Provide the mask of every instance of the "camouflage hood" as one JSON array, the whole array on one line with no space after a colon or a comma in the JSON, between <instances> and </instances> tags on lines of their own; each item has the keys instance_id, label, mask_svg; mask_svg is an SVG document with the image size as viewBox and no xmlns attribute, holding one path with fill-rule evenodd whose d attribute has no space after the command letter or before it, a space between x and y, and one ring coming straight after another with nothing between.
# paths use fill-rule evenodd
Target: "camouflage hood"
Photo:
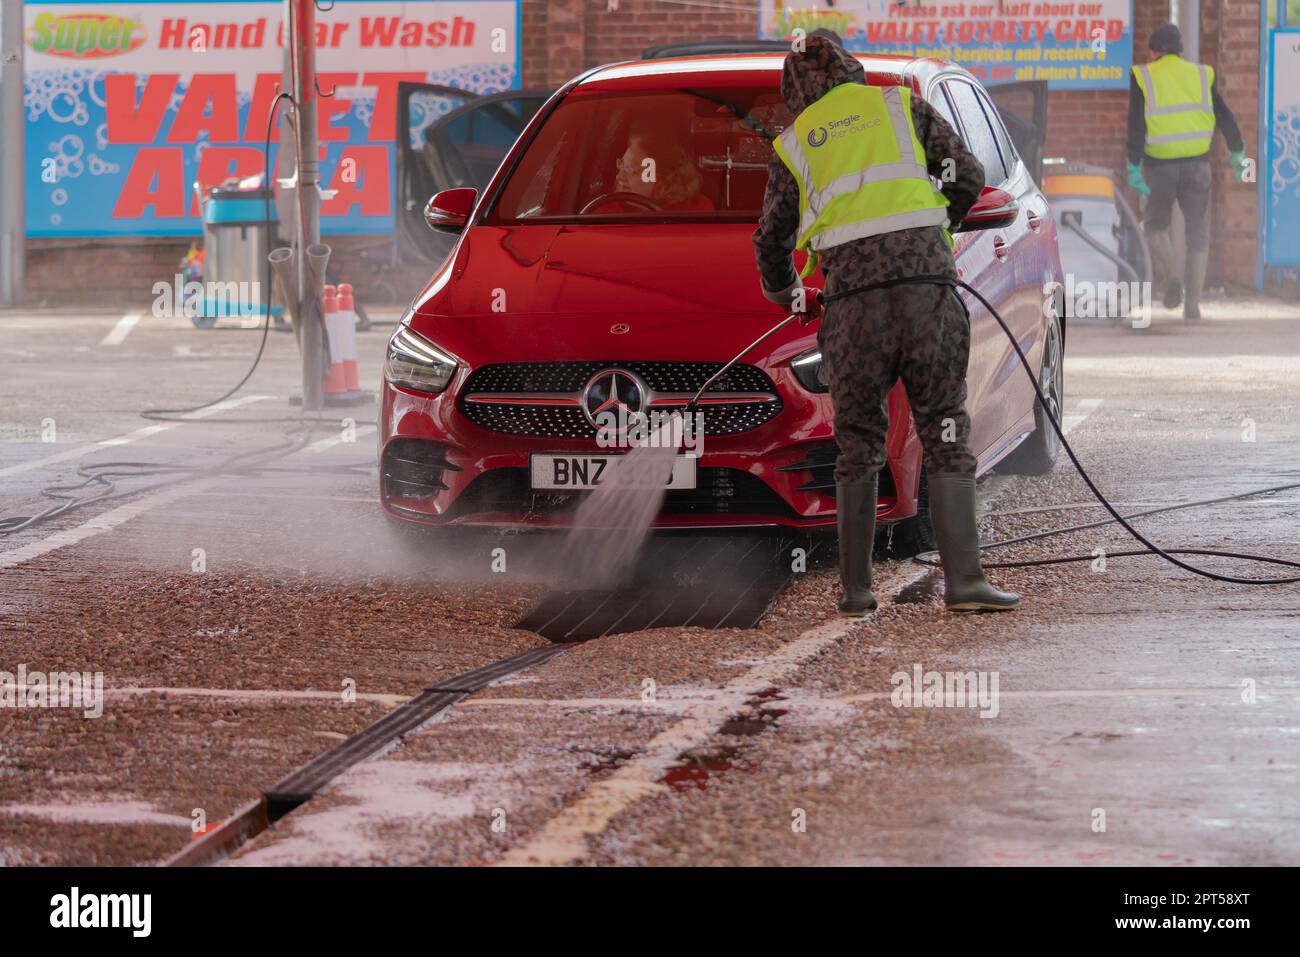
<instances>
[{"instance_id":1,"label":"camouflage hood","mask_svg":"<svg viewBox=\"0 0 1300 957\"><path fill-rule=\"evenodd\" d=\"M865 83L865 74L862 66L854 57L832 41L820 36L808 36L804 53L792 52L785 57L781 82L781 95L792 116L797 115L836 86L846 82Z\"/></svg>"}]
</instances>

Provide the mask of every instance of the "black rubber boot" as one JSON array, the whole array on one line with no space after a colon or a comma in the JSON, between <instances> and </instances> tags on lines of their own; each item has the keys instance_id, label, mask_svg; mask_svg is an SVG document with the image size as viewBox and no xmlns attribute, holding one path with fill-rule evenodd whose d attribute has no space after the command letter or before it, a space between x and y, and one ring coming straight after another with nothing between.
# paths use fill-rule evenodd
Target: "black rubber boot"
<instances>
[{"instance_id":1,"label":"black rubber boot","mask_svg":"<svg viewBox=\"0 0 1300 957\"><path fill-rule=\"evenodd\" d=\"M869 480L852 483L837 483L837 515L842 596L838 604L839 613L846 616L862 617L877 609L877 601L871 590L872 580L872 560L877 502L877 478L874 474Z\"/></svg>"},{"instance_id":2,"label":"black rubber boot","mask_svg":"<svg viewBox=\"0 0 1300 957\"><path fill-rule=\"evenodd\" d=\"M1186 262L1185 281L1185 294L1183 314L1185 320L1197 320L1201 319L1200 298L1203 288L1207 269L1209 248L1202 250L1188 250Z\"/></svg>"},{"instance_id":3,"label":"black rubber boot","mask_svg":"<svg viewBox=\"0 0 1300 957\"><path fill-rule=\"evenodd\" d=\"M972 473L949 473L928 474L930 513L945 578L945 603L952 611L999 611L1014 610L1018 605L1018 594L1000 591L987 582L981 566L975 510L975 481Z\"/></svg>"}]
</instances>

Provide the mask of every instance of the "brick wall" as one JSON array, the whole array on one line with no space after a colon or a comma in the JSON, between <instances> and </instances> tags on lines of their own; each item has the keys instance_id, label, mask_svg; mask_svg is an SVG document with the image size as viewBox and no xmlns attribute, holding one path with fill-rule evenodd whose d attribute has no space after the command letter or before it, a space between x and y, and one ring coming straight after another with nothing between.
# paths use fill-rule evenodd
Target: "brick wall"
<instances>
[{"instance_id":1,"label":"brick wall","mask_svg":"<svg viewBox=\"0 0 1300 957\"><path fill-rule=\"evenodd\" d=\"M1259 34L1260 0L1202 0L1202 28L1201 59L1216 69L1216 87L1233 112L1246 145L1246 152L1259 163L1259 66L1261 58ZM1257 215L1257 188L1267 188L1267 179L1259 174L1257 184L1239 184L1226 164L1226 147L1221 136L1216 136L1212 152L1214 179L1213 221L1215 240L1211 255L1211 273L1226 281L1251 286L1255 283L1256 241L1259 225Z\"/></svg>"},{"instance_id":2,"label":"brick wall","mask_svg":"<svg viewBox=\"0 0 1300 957\"><path fill-rule=\"evenodd\" d=\"M1216 88L1235 114L1250 157L1258 153L1259 0L1202 0L1200 60L1216 68ZM1047 155L1108 167L1123 174L1126 162L1125 149L1128 91L1058 91L1050 94ZM1255 283L1257 224L1256 185L1237 183L1227 166L1223 136L1216 136L1211 153L1214 175L1213 236L1210 265L1210 280L1251 287ZM1152 30L1168 18L1168 0L1134 0L1135 57L1139 63L1148 59L1147 40Z\"/></svg>"},{"instance_id":3,"label":"brick wall","mask_svg":"<svg viewBox=\"0 0 1300 957\"><path fill-rule=\"evenodd\" d=\"M752 38L757 35L758 3L740 0L708 5L642 0L619 0L614 11L609 0L523 0L522 85L551 89L590 66L635 57L648 45L720 38ZM29 240L29 289L32 300L101 299L106 293L132 303L143 299L154 278L170 276L189 242L135 239L90 241ZM1216 67L1219 89L1237 116L1250 156L1257 152L1259 0L1202 0L1201 59ZM1108 167L1123 173L1127 90L1060 92L1050 94L1047 154ZM1216 241L1210 267L1213 280L1253 286L1255 265L1256 187L1237 184L1225 168L1223 139L1216 136L1214 219ZM374 296L383 300L410 295L419 288L417 278L376 272L348 252L367 238L334 239L339 251L336 264L364 295L372 285ZM1148 34L1168 16L1169 0L1134 0L1135 56L1144 59ZM78 249L77 270L68 280L69 247ZM93 290L81 277L95 276Z\"/></svg>"}]
</instances>

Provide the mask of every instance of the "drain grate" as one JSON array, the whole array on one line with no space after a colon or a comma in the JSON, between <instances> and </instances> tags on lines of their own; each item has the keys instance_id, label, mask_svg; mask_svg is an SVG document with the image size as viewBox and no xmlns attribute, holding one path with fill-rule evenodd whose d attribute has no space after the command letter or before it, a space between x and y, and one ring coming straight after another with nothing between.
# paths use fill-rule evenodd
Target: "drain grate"
<instances>
[{"instance_id":1,"label":"drain grate","mask_svg":"<svg viewBox=\"0 0 1300 957\"><path fill-rule=\"evenodd\" d=\"M822 540L784 535L725 536L663 537L650 541L629 586L604 591L565 590L546 593L516 627L533 631L557 643L582 641L607 635L659 627L755 628L792 577L792 548L803 547L810 558Z\"/></svg>"},{"instance_id":2,"label":"drain grate","mask_svg":"<svg viewBox=\"0 0 1300 957\"><path fill-rule=\"evenodd\" d=\"M358 733L337 745L275 784L265 793L267 818L272 823L308 800L344 771L393 747L402 738L469 694L485 687L499 679L548 660L565 649L553 645L536 648L454 677L430 687Z\"/></svg>"}]
</instances>

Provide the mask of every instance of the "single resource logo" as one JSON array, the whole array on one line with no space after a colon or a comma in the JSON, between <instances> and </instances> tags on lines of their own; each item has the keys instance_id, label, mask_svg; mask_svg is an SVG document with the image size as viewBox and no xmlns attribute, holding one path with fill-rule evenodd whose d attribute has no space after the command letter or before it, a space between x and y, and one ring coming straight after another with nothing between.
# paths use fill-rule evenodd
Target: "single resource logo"
<instances>
[{"instance_id":1,"label":"single resource logo","mask_svg":"<svg viewBox=\"0 0 1300 957\"><path fill-rule=\"evenodd\" d=\"M827 141L828 135L827 129L821 126L809 131L806 138L809 146L814 148L819 147Z\"/></svg>"},{"instance_id":2,"label":"single resource logo","mask_svg":"<svg viewBox=\"0 0 1300 957\"><path fill-rule=\"evenodd\" d=\"M27 31L27 43L33 52L75 59L101 58L131 52L143 46L147 38L147 31L139 21L111 14L93 12L56 14L46 12L38 15Z\"/></svg>"}]
</instances>

